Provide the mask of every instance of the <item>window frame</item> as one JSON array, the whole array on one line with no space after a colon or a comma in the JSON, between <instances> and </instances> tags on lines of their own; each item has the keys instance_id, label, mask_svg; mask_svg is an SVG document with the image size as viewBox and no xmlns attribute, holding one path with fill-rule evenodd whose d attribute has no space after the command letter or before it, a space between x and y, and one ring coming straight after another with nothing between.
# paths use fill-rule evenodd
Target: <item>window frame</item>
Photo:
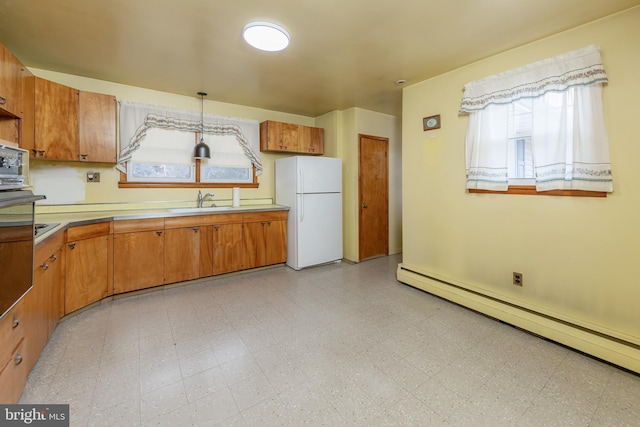
<instances>
[{"instance_id":1,"label":"window frame","mask_svg":"<svg viewBox=\"0 0 640 427\"><path fill-rule=\"evenodd\" d=\"M236 187L243 188L258 188L259 186L255 165L252 165L252 182L200 182L201 163L200 159L195 159L195 182L158 182L136 181L128 181L126 172L120 172L120 179L118 183L118 188L232 188ZM195 132L194 147L200 139L202 132Z\"/></svg>"}]
</instances>

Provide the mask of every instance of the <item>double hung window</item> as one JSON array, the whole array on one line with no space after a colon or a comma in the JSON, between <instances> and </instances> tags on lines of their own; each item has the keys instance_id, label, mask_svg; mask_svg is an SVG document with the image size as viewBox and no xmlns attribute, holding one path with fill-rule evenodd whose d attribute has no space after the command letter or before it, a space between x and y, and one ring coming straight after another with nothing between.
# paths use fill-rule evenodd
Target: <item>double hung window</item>
<instances>
[{"instance_id":1,"label":"double hung window","mask_svg":"<svg viewBox=\"0 0 640 427\"><path fill-rule=\"evenodd\" d=\"M466 160L467 190L507 191L516 186L534 186L535 192L578 190L603 193L613 191L607 136L605 131L602 107L602 86L607 80L598 49L594 45L466 85L461 111L470 115L466 139Z\"/></svg>"},{"instance_id":2,"label":"double hung window","mask_svg":"<svg viewBox=\"0 0 640 427\"><path fill-rule=\"evenodd\" d=\"M121 131L121 152L117 167L122 173L120 187L257 187L257 177L262 169L259 156L259 129L257 121L206 116L209 120L202 124L194 112L183 111L139 104L122 102L120 115ZM202 139L211 148L211 159L194 159L193 155L195 146Z\"/></svg>"}]
</instances>

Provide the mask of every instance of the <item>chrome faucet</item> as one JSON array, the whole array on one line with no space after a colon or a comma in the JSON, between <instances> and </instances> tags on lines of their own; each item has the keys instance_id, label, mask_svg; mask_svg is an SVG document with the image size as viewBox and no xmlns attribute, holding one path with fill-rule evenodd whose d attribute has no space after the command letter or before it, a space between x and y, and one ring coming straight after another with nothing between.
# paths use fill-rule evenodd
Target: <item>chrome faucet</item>
<instances>
[{"instance_id":1,"label":"chrome faucet","mask_svg":"<svg viewBox=\"0 0 640 427\"><path fill-rule=\"evenodd\" d=\"M216 195L212 193L207 193L203 196L200 189L199 191L198 191L197 202L197 206L198 208L202 208L203 206L204 200L205 202L208 198L212 198ZM212 204L212 206L215 206L215 204Z\"/></svg>"}]
</instances>

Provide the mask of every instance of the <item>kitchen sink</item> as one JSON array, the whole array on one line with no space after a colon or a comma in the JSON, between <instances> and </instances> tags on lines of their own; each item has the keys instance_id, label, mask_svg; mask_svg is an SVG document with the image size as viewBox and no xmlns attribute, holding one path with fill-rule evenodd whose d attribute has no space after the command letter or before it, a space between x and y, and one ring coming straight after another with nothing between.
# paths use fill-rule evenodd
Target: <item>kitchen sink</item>
<instances>
[{"instance_id":1,"label":"kitchen sink","mask_svg":"<svg viewBox=\"0 0 640 427\"><path fill-rule=\"evenodd\" d=\"M217 212L231 210L235 208L228 206L223 206L215 207L203 207L199 208L195 207L191 208L174 208L168 209L168 212L173 213L196 213Z\"/></svg>"}]
</instances>

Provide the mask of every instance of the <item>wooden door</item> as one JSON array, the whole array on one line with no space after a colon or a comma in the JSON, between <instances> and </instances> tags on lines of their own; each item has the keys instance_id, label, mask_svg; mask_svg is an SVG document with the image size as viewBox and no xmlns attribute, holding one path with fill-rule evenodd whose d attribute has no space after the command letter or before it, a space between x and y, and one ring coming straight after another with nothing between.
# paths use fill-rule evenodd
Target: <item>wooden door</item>
<instances>
[{"instance_id":1,"label":"wooden door","mask_svg":"<svg viewBox=\"0 0 640 427\"><path fill-rule=\"evenodd\" d=\"M281 263L285 263L287 258L287 220L273 220L266 222L266 242L265 265L271 265Z\"/></svg>"},{"instance_id":2,"label":"wooden door","mask_svg":"<svg viewBox=\"0 0 640 427\"><path fill-rule=\"evenodd\" d=\"M109 236L101 236L92 238L70 242L65 246L66 272L65 301L65 314L95 302L109 295L109 289L108 285L109 275L108 266L109 262Z\"/></svg>"},{"instance_id":3,"label":"wooden door","mask_svg":"<svg viewBox=\"0 0 640 427\"><path fill-rule=\"evenodd\" d=\"M162 230L153 230L118 234L113 235L114 247L114 293L120 293L162 285L164 278L163 264L164 260L164 236Z\"/></svg>"},{"instance_id":4,"label":"wooden door","mask_svg":"<svg viewBox=\"0 0 640 427\"><path fill-rule=\"evenodd\" d=\"M185 228L169 229L165 230L164 271L164 283L174 283L187 280L191 280L199 277L199 270L200 258L199 254L200 240L199 227L194 226Z\"/></svg>"},{"instance_id":5,"label":"wooden door","mask_svg":"<svg viewBox=\"0 0 640 427\"><path fill-rule=\"evenodd\" d=\"M388 254L388 138L359 135L359 260L362 261L371 258Z\"/></svg>"},{"instance_id":6,"label":"wooden door","mask_svg":"<svg viewBox=\"0 0 640 427\"><path fill-rule=\"evenodd\" d=\"M83 161L93 162L116 163L116 98L111 95L107 95L83 91L79 91L78 114L78 128L79 156L78 160Z\"/></svg>"},{"instance_id":7,"label":"wooden door","mask_svg":"<svg viewBox=\"0 0 640 427\"><path fill-rule=\"evenodd\" d=\"M56 160L78 161L78 90L40 78L35 78L35 148L36 152L35 157Z\"/></svg>"},{"instance_id":8,"label":"wooden door","mask_svg":"<svg viewBox=\"0 0 640 427\"><path fill-rule=\"evenodd\" d=\"M214 261L213 274L221 274L234 271L238 271L243 269L243 224L239 223L233 223L229 224L221 224L213 226L213 257Z\"/></svg>"}]
</instances>

